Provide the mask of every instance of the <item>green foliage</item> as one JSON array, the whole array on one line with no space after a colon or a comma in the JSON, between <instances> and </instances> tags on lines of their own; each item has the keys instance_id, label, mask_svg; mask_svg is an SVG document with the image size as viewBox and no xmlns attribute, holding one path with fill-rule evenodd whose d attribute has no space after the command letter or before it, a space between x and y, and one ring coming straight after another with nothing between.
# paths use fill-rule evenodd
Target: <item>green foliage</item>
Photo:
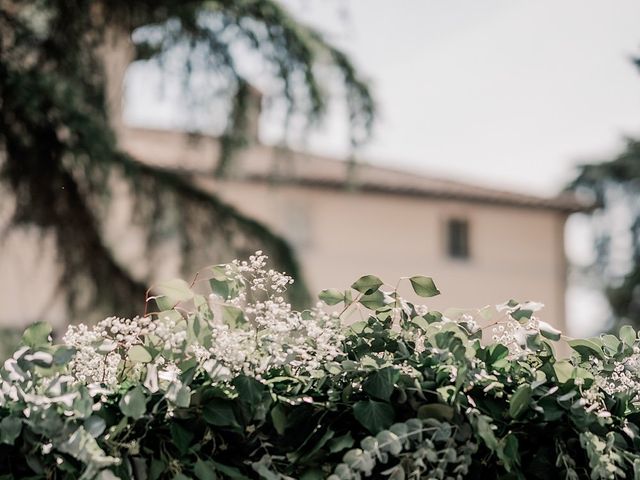
<instances>
[{"instance_id":1,"label":"green foliage","mask_svg":"<svg viewBox=\"0 0 640 480\"><path fill-rule=\"evenodd\" d=\"M624 150L611 160L590 164L582 165L576 178L568 188L587 195L593 200L594 207L590 213L595 240L594 246L597 256L596 262L584 274L590 273L601 282L612 309L614 328L624 324L630 324L640 328L640 302L638 301L637 290L640 283L640 207L637 201L640 190L640 141L628 137ZM627 268L620 270L619 249L613 254L618 240L623 234L630 241L631 247L624 264ZM616 225L615 230L610 225ZM619 215L622 210L625 214Z\"/></svg>"},{"instance_id":2,"label":"green foliage","mask_svg":"<svg viewBox=\"0 0 640 480\"><path fill-rule=\"evenodd\" d=\"M322 337L323 331L338 314L320 310L297 312L280 303L260 297L252 303L247 299L270 290L265 278L280 286L289 278L272 274L256 255L248 262L210 268L211 276L198 284L210 287L208 298L198 288L179 282L164 283L156 290L178 304L165 311L132 320L110 319L95 331L73 326L61 346L52 344L46 328L38 324L26 332L23 343L0 372L0 478L201 479L314 479L405 478L604 479L639 478L640 461L640 343L635 329L624 327L615 335L567 342L572 355L560 358L553 353L559 345L531 303L508 302L489 315L485 309L451 318L405 300L376 277L366 276L353 284L353 291L327 290L320 294L330 305L337 305L344 320L354 313L363 320ZM232 306L242 312L245 322L230 321L221 306ZM383 297L374 307L357 299L378 293ZM231 350L219 350L226 341ZM91 368L99 373L90 379Z\"/></svg>"}]
</instances>

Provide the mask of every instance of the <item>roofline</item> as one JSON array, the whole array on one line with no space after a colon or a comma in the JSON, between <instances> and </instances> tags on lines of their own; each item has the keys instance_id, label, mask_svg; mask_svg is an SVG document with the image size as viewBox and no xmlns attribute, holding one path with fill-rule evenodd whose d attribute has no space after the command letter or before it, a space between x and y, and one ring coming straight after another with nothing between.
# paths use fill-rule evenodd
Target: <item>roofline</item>
<instances>
[{"instance_id":1,"label":"roofline","mask_svg":"<svg viewBox=\"0 0 640 480\"><path fill-rule=\"evenodd\" d=\"M412 187L400 188L355 181L351 183L326 179L298 178L287 178L259 175L247 175L226 180L216 180L220 182L231 181L256 183L269 183L277 185L298 186L321 189L391 194L400 196L404 196L445 200L455 200L473 203L478 203L528 209L555 211L569 215L575 213L591 211L594 207L583 203L574 198L569 199L557 198L536 198L532 196L530 200L514 201L513 199L493 198L487 196L450 192L436 191Z\"/></svg>"},{"instance_id":2,"label":"roofline","mask_svg":"<svg viewBox=\"0 0 640 480\"><path fill-rule=\"evenodd\" d=\"M452 190L423 188L414 186L410 187L393 186L357 180L357 174L353 181L346 180L305 176L290 177L264 174L242 174L227 179L230 180L244 182L267 183L314 188L326 188L345 191L349 190L417 197L459 201L516 207L521 208L554 211L567 214L592 211L596 206L582 201L571 193L551 198L519 193L480 185L468 182L463 182L419 172L413 172L388 166L356 162L358 168L372 168L400 174L410 174L449 183ZM167 134L219 141L219 137L205 133L130 126L125 130L146 132L154 134ZM344 160L281 147L259 144L254 147L273 150L278 149L295 156L311 156L324 161L335 163L344 163ZM204 175L208 177L209 172L180 168L171 168L170 171L185 175ZM476 193L458 191L455 186L479 188L485 191ZM217 182L225 180L216 179Z\"/></svg>"}]
</instances>

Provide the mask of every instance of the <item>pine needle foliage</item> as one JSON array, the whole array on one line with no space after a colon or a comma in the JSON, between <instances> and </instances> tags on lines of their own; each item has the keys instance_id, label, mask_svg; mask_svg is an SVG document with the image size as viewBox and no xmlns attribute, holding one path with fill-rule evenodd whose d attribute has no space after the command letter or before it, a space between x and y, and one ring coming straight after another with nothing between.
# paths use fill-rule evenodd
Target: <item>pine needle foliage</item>
<instances>
[{"instance_id":1,"label":"pine needle foliage","mask_svg":"<svg viewBox=\"0 0 640 480\"><path fill-rule=\"evenodd\" d=\"M261 247L270 253L278 267L299 278L300 270L290 246L265 226L235 210L214 195L195 187L186 175L140 162L119 149L108 94L103 50L113 38L125 40L134 60L156 61L160 66L179 47L186 91L195 71L214 73L221 82L230 105L217 174L223 176L235 150L244 146L248 84L237 67L238 45L259 55L280 87L279 96L286 104L290 115L302 114L313 124L326 112L327 94L319 82L317 69L328 65L338 72L345 87L354 145L364 141L370 132L375 110L370 91L344 53L325 42L322 35L300 24L273 0L150 1L84 0L0 0L0 186L13 209L11 228L34 227L54 237L62 271L60 278L71 312L80 312L89 305L124 315L131 314L142 301L148 277L136 276L118 259L105 236L105 222L114 199L113 182L124 182L133 200L137 226L142 228L150 260L169 233L179 240L183 270L190 270L195 251L215 262L230 256L242 256ZM291 294L298 305L308 298L303 283Z\"/></svg>"}]
</instances>

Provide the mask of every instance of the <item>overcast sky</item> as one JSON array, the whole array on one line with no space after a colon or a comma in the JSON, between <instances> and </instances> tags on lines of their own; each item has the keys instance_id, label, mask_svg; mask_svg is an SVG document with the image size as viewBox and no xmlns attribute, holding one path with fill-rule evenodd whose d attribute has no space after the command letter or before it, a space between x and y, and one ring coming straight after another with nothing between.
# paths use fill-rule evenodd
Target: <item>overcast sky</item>
<instances>
[{"instance_id":1,"label":"overcast sky","mask_svg":"<svg viewBox=\"0 0 640 480\"><path fill-rule=\"evenodd\" d=\"M624 135L640 135L640 75L630 61L631 56L640 54L640 0L281 0L300 19L326 33L328 39L345 49L365 76L370 79L381 113L372 142L359 153L370 161L533 193L554 194L571 179L578 162L608 158L620 149ZM157 100L147 75L134 69L129 78L127 119L132 123L160 126L176 126L176 106L169 99ZM347 154L344 116L337 106L323 131L308 138L307 149L337 156ZM582 295L570 300L570 315L574 323L584 316L597 316L603 300ZM570 256L588 256L589 242L583 238L585 230L577 227L568 230ZM278 141L280 132L270 121L262 121L264 141Z\"/></svg>"},{"instance_id":2,"label":"overcast sky","mask_svg":"<svg viewBox=\"0 0 640 480\"><path fill-rule=\"evenodd\" d=\"M365 150L366 156L382 162L400 164L543 193L553 193L570 179L576 162L608 156L620 146L622 136L640 133L640 76L628 59L640 51L640 0L401 0L289 0L285 2L298 17L328 33L331 39L349 51L362 72L370 78L381 109L381 118L372 144ZM335 131L329 144L325 138L311 147L339 152L341 136Z\"/></svg>"}]
</instances>

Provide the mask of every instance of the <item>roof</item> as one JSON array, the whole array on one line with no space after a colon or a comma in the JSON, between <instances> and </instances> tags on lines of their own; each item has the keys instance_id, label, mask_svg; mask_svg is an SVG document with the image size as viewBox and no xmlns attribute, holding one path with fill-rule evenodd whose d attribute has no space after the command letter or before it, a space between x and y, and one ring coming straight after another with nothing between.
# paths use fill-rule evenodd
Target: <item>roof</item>
<instances>
[{"instance_id":1,"label":"roof","mask_svg":"<svg viewBox=\"0 0 640 480\"><path fill-rule=\"evenodd\" d=\"M234 181L260 182L273 182L318 188L339 189L355 189L359 191L476 202L508 206L553 210L568 213L588 210L591 206L580 201L573 194L564 194L554 197L543 197L446 179L420 173L397 170L364 163L354 164L341 160L269 146L256 145L238 153L231 176ZM126 130L121 136L121 141L125 149L139 160L166 168L176 169L185 174L212 175L219 151L217 138L209 136L194 136L179 132L136 128Z\"/></svg>"}]
</instances>

